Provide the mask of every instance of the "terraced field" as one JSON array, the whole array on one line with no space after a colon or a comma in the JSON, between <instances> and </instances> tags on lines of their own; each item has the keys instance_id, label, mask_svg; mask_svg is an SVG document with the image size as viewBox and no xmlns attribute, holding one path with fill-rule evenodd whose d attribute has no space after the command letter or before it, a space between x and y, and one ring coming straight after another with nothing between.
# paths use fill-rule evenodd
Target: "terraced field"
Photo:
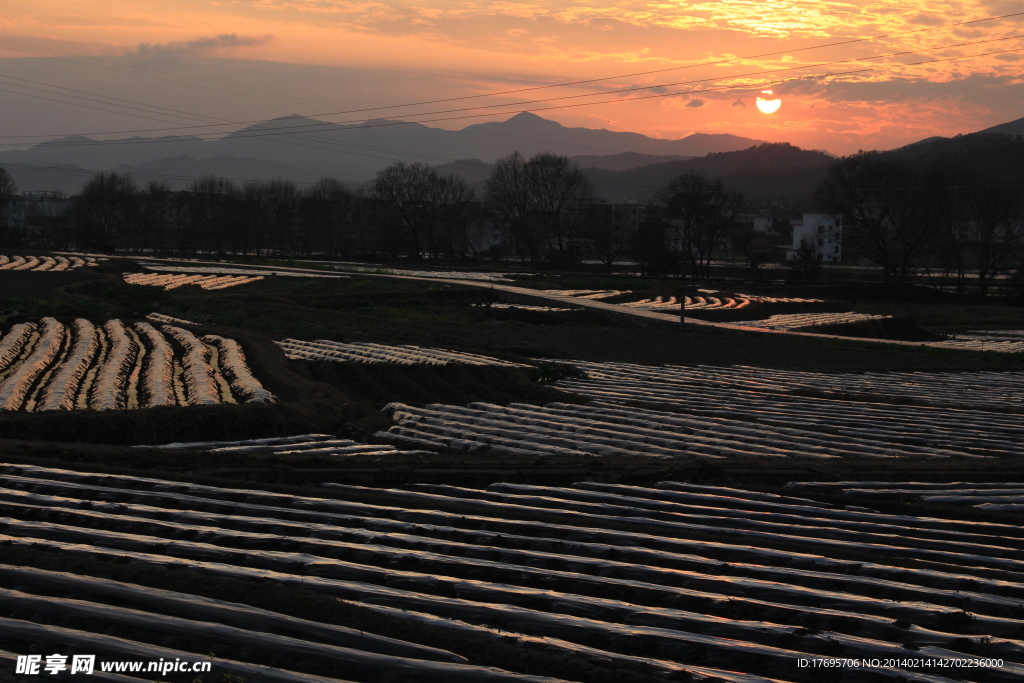
<instances>
[{"instance_id":1,"label":"terraced field","mask_svg":"<svg viewBox=\"0 0 1024 683\"><path fill-rule=\"evenodd\" d=\"M0 255L0 270L27 271L51 271L55 272L72 270L84 267L97 265L97 259L93 257L59 256L12 256Z\"/></svg>"},{"instance_id":2,"label":"terraced field","mask_svg":"<svg viewBox=\"0 0 1024 683\"><path fill-rule=\"evenodd\" d=\"M156 449L170 451L193 451L207 453L214 455L227 454L270 454L287 456L292 455L369 456L413 455L430 452L420 451L400 451L387 445L358 443L347 439L340 439L330 434L305 434L285 437L276 437L235 441L199 442L180 442L158 445L142 445L135 448Z\"/></svg>"},{"instance_id":3,"label":"terraced field","mask_svg":"<svg viewBox=\"0 0 1024 683\"><path fill-rule=\"evenodd\" d=\"M1021 571L1024 531L1019 526L882 514L831 507L814 501L741 490L664 482L648 488L594 483L552 488L499 483L482 490L428 484L383 491L326 483L322 498L10 464L0 466L0 541L11 556L41 561L40 551L92 571L124 576L119 565L142 569L151 584L165 576L197 594L0 562L0 649L15 653L58 646L110 659L211 656L215 670L277 681L604 681L709 680L748 683L775 681L1020 681L1024 664L1024 575ZM274 611L204 596L204 583L259 585L261 593L290 588L322 596L322 601L388 619L389 632L349 628L288 613L287 604ZM484 665L491 649L513 644L522 656L502 671ZM838 657L862 660L862 666L824 669L799 665L799 661ZM547 675L568 661L590 668L578 677ZM538 665L537 651L554 656Z\"/></svg>"},{"instance_id":4,"label":"terraced field","mask_svg":"<svg viewBox=\"0 0 1024 683\"><path fill-rule=\"evenodd\" d=\"M262 280L263 275L245 276L214 275L161 274L132 273L123 275L124 281L129 284L141 285L158 286L167 291L186 285L196 285L205 290L218 290Z\"/></svg>"},{"instance_id":5,"label":"terraced field","mask_svg":"<svg viewBox=\"0 0 1024 683\"><path fill-rule=\"evenodd\" d=\"M872 320L882 320L893 316L868 314L849 312L840 313L812 313L790 314L776 314L765 319L740 321L733 324L771 329L794 330L810 329L821 326L841 325Z\"/></svg>"},{"instance_id":6,"label":"terraced field","mask_svg":"<svg viewBox=\"0 0 1024 683\"><path fill-rule=\"evenodd\" d=\"M425 365L440 366L454 364L482 366L523 367L527 366L489 357L440 349L423 348L411 345L385 345L366 342L345 343L328 340L305 341L292 339L286 339L276 342L290 359L343 361L374 364Z\"/></svg>"},{"instance_id":7,"label":"terraced field","mask_svg":"<svg viewBox=\"0 0 1024 683\"><path fill-rule=\"evenodd\" d=\"M786 488L798 491L838 494L861 500L909 501L942 505L969 506L984 510L1011 512L1024 512L1024 483L967 483L959 482L947 483L848 481L844 482L790 482Z\"/></svg>"},{"instance_id":8,"label":"terraced field","mask_svg":"<svg viewBox=\"0 0 1024 683\"><path fill-rule=\"evenodd\" d=\"M878 444L878 455L895 454L913 446L938 456L1024 456L1024 427L1018 414L1005 412L1021 405L1024 380L1019 373L891 373L859 374L793 373L745 367L659 367L630 364L578 362L588 377L562 379L557 386L602 402L651 407L696 416L717 418L733 425L761 429L765 425L794 430L816 438L829 433L848 441L865 440Z\"/></svg>"},{"instance_id":9,"label":"terraced field","mask_svg":"<svg viewBox=\"0 0 1024 683\"><path fill-rule=\"evenodd\" d=\"M275 399L252 374L246 363L243 351L234 340L210 334L200 339L184 328L164 324L159 330L145 321L127 325L118 319L109 320L100 326L80 317L68 326L48 316L37 323L22 323L12 326L0 341L0 410L28 412L89 409L102 411L178 405L210 405L222 403L271 402Z\"/></svg>"}]
</instances>

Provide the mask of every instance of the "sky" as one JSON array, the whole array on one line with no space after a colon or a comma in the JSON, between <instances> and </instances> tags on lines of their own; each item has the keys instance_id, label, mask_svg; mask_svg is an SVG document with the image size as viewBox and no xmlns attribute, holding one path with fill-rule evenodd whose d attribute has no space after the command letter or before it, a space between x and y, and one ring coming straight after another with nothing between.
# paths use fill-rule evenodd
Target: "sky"
<instances>
[{"instance_id":1,"label":"sky","mask_svg":"<svg viewBox=\"0 0 1024 683\"><path fill-rule=\"evenodd\" d=\"M1024 37L1024 15L966 24L974 20L1024 11L1024 2L999 0L763 0L674 1L658 0L501 1L253 0L4 0L0 20L0 150L69 134L115 137L225 132L253 121L294 114L341 122L398 117L452 130L529 110L567 125L637 132L670 140L698 132L727 133L846 155L862 149L890 149L931 136L963 134L1024 117ZM783 103L777 112L764 115L754 104L761 91L770 88Z\"/></svg>"}]
</instances>

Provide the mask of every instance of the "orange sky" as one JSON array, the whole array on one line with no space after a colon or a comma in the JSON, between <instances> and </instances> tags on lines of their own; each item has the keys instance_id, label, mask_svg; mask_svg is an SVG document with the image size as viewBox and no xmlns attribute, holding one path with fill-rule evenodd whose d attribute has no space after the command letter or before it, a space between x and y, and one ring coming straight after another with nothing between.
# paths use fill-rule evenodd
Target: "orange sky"
<instances>
[{"instance_id":1,"label":"orange sky","mask_svg":"<svg viewBox=\"0 0 1024 683\"><path fill-rule=\"evenodd\" d=\"M5 137L145 129L196 121L195 115L230 122L299 113L309 115L601 78L602 82L436 106L391 109L382 112L332 117L345 122L368 116L404 116L471 105L504 104L497 112L530 109L566 124L634 131L672 139L694 132L723 132L842 153L874 148L886 149L930 136L968 132L1024 116L1024 51L899 69L767 85L771 81L997 51L1024 50L1024 16L861 43L706 66L699 63L926 28L1024 10L1021 1L861 0L672 2L668 1L398 2L366 0L36 0L31 3L9 3L0 19L0 78L77 89L82 97L97 95L175 110L145 115L109 105L72 106L64 96L35 100L0 79L0 118ZM604 104L544 110L558 103L516 104L525 100L594 93ZM778 114L764 115L753 106L758 91L771 86L784 102ZM487 118L454 119L428 124L457 129ZM895 51L937 49L924 55L878 57ZM864 61L820 68L815 63L858 58ZM641 76L617 76L673 67L677 70ZM619 96L617 90L664 86ZM998 39L990 43L955 47L950 44ZM784 68L776 75L743 75Z\"/></svg>"}]
</instances>

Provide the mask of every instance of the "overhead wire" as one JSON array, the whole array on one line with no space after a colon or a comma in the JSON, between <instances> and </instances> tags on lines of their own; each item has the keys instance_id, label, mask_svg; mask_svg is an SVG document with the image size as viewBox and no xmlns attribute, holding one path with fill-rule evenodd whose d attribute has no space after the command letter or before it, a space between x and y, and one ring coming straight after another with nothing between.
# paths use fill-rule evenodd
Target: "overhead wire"
<instances>
[{"instance_id":1,"label":"overhead wire","mask_svg":"<svg viewBox=\"0 0 1024 683\"><path fill-rule=\"evenodd\" d=\"M419 101L400 104L392 104L370 108L313 114L306 117L324 117L380 111L413 106L504 95L528 91L597 83L624 78L633 78L639 76L712 66L719 66L731 63L770 56L775 56L858 43L879 41L900 36L924 33L988 22L1001 19L1024 16L1024 11L981 17L943 25L862 38L852 39L783 50L778 50L757 54L698 62L682 66L592 79L573 81L500 91L446 98ZM146 132L159 132L171 130L180 130L188 128L187 125L175 128L143 129L116 131L110 131L102 133L84 133L87 134L122 134ZM263 123L263 120L225 122L225 125L234 125L238 126ZM411 114L410 116L427 116L427 114ZM0 39L0 43L4 40L17 43L8 39ZM508 105L507 103L494 106ZM467 108L471 110L480 108Z\"/></svg>"},{"instance_id":2,"label":"overhead wire","mask_svg":"<svg viewBox=\"0 0 1024 683\"><path fill-rule=\"evenodd\" d=\"M970 58L1003 54L1024 52L1024 47L1010 50L1006 50L928 60L909 64L892 65L884 67L873 67L831 74L806 76L784 79L762 84L756 87L763 87L767 85L778 85L784 83L805 80L824 78L871 72L882 70L892 70L905 67L953 61ZM686 94L696 94L714 91L718 92L736 89L748 89L752 86L746 84L741 86L733 86L721 88L711 88L695 91L691 91ZM639 189L657 190L661 188L610 181L612 185L629 186ZM560 105L545 109L557 109L580 106L585 106L592 103ZM661 93L639 97L633 99L647 99L667 96ZM183 177L181 176L159 175L155 177ZM478 114L472 116L485 116L488 114ZM194 180L199 178L189 177L185 178Z\"/></svg>"},{"instance_id":3,"label":"overhead wire","mask_svg":"<svg viewBox=\"0 0 1024 683\"><path fill-rule=\"evenodd\" d=\"M681 92L658 93L622 100L620 94L713 81L732 80L753 76L822 67L937 51L1024 38L1024 33L999 38L965 42L917 50L908 50L871 57L846 59L728 76L638 87L612 93L600 93L554 97L517 103L464 108L425 113L421 116L473 111L492 108L542 104L586 97L612 97L601 101L494 112L411 121L388 120L357 125L358 120L347 122L320 122L233 133L232 138L253 138L292 135L296 132L322 132L342 125L346 131L351 130L456 120L604 104L744 89L748 90L802 80L831 79L835 77L873 72L896 70L909 67L1017 52L1021 49L977 53L904 64L886 65L826 74L814 74L788 79L689 90ZM158 138L97 141L53 141L46 144L56 146L76 146L159 143L166 142ZM205 139L202 134L193 137ZM13 143L0 144L11 147Z\"/></svg>"},{"instance_id":4,"label":"overhead wire","mask_svg":"<svg viewBox=\"0 0 1024 683\"><path fill-rule=\"evenodd\" d=\"M800 80L821 79L829 79L841 76L867 72L892 70L940 62L1014 52L1020 50L1009 50L968 55L918 62L910 64L901 64L868 68L836 73L818 74L796 78L779 80L767 83L709 88L682 92L662 93L640 97L635 97L625 100L621 99L622 94L667 87L675 87L710 81L732 80L770 73L817 68L846 63L874 60L968 46L978 44L996 42L1024 37L1020 35L999 38L966 42L918 50L907 50L893 53L841 60L789 67L782 69L771 69L724 77L699 79L674 83L639 87L616 91L611 93L605 92L571 95L509 104L487 105L422 113L414 116L430 116L446 113L457 113L465 111L475 111L481 109L506 107L527 104L539 104L591 97L610 96L615 99L521 110L469 115L464 116L429 119L425 121L386 121L374 123L373 125L347 126L346 130L394 125L407 125L411 123L419 123L443 121L518 113L525 111L542 111L579 106L633 101L645 99L682 96L709 92L757 88ZM235 132L235 137L264 137L283 136L325 142L331 145L354 146L374 151L385 152L407 156L416 156L435 160L452 162L456 160L440 156L345 142L338 140L311 136L307 133L323 131L325 125L336 126L345 124L332 122L319 122L298 126L288 126L255 132L243 133ZM855 42L863 42L942 28L1023 15L1024 12L1020 12L936 27L932 27L868 38L845 41L818 46L813 46L769 53L760 56L775 55L816 49ZM208 123L189 126L186 128L194 128L198 127L209 128L222 125L232 125L238 122L219 121L198 114L143 104L139 107L131 106L141 104L132 101L98 95L96 97L113 101L110 106L127 106L141 110L145 107L170 113L173 116L181 115L193 118L208 118ZM67 141L63 143L59 141L51 141L48 145L107 144L141 144L165 142L159 139L92 141L87 142ZM342 150L349 154L390 160L393 158L347 150ZM557 85L545 85L504 92L520 92L561 86ZM56 89L61 89L85 95L93 95L93 93L56 86L47 86ZM719 61L713 63L723 63L756 58L753 56ZM83 100L106 104L102 100L72 95ZM450 98L436 102L468 99L485 96L484 95L459 98ZM656 72L672 71L697 65L657 70ZM26 79L0 76L0 78L30 82ZM51 93L38 88L33 88L38 92L61 95L59 93ZM79 103L65 103L92 108L96 107ZM608 79L592 79L585 82L591 83ZM584 82L570 82L561 85L576 85ZM186 177L163 174L157 177ZM277 141L280 142L295 143L294 139ZM26 96L33 97L33 95L25 93L17 93ZM15 83L15 87L29 88ZM307 128L316 128L316 130L302 131ZM205 140L201 135L191 136ZM209 137L220 133L209 133ZM149 129L153 130L172 130L170 129ZM299 145L307 148L312 145ZM34 96L43 99L51 99L38 96ZM11 146L10 142L3 146Z\"/></svg>"}]
</instances>

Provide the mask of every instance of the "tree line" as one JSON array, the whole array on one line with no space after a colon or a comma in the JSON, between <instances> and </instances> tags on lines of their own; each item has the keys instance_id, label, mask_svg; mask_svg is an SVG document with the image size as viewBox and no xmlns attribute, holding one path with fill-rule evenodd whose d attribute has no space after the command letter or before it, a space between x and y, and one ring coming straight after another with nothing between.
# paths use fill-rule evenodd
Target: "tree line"
<instances>
[{"instance_id":1,"label":"tree line","mask_svg":"<svg viewBox=\"0 0 1024 683\"><path fill-rule=\"evenodd\" d=\"M7 246L29 245L47 248L179 254L422 260L451 263L489 259L520 262L524 267L571 269L588 260L610 271L616 262L629 259L648 275L682 274L706 280L723 254L745 259L755 275L766 262L781 259L781 235L758 233L735 219L751 205L718 181L694 170L674 178L644 205L611 205L595 199L594 187L585 173L565 156L543 152L528 159L516 151L496 162L479 198L465 180L419 163L396 163L381 171L365 186L352 187L327 177L303 188L285 179L242 183L215 177L201 178L179 192L158 181L139 186L129 175L98 173L38 231L17 230L11 207L16 189L9 175L0 168L0 240ZM984 292L1011 269L1021 269L1024 239L1024 196L1019 179L957 154L910 160L890 153L863 152L836 160L825 173L811 210L843 216L843 251L845 260L877 265L891 281L907 281L921 271L955 281L962 292L972 282Z\"/></svg>"},{"instance_id":2,"label":"tree line","mask_svg":"<svg viewBox=\"0 0 1024 683\"><path fill-rule=\"evenodd\" d=\"M833 162L819 188L816 201L828 211L844 216L848 255L869 261L881 268L889 280L904 281L921 272L955 282L958 292L963 293L971 282L984 295L998 278L1015 269L1020 274L1024 261L1024 178L1003 168L991 168L975 155L949 154L923 159L907 159L876 152L861 152Z\"/></svg>"}]
</instances>

